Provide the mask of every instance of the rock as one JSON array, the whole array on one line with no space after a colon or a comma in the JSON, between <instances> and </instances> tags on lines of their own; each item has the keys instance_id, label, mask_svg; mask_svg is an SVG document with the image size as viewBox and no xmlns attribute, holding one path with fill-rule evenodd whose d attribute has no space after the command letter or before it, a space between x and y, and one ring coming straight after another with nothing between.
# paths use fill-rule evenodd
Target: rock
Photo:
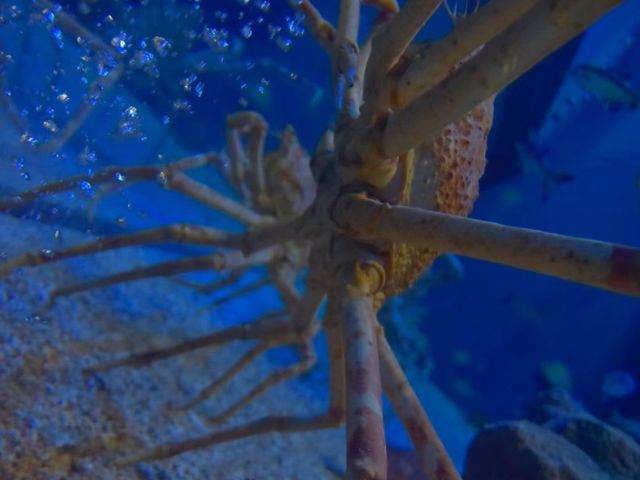
<instances>
[{"instance_id":1,"label":"rock","mask_svg":"<svg viewBox=\"0 0 640 480\"><path fill-rule=\"evenodd\" d=\"M528 421L514 421L495 424L486 428L475 437L470 446L465 463L465 480L612 480L611 476L606 473L584 452L556 433Z\"/></svg>"},{"instance_id":2,"label":"rock","mask_svg":"<svg viewBox=\"0 0 640 480\"><path fill-rule=\"evenodd\" d=\"M631 437L620 430L607 424L588 414L584 413L557 419L549 424L549 428L556 432L589 455L602 469L610 473L621 480L640 479L640 446Z\"/></svg>"}]
</instances>

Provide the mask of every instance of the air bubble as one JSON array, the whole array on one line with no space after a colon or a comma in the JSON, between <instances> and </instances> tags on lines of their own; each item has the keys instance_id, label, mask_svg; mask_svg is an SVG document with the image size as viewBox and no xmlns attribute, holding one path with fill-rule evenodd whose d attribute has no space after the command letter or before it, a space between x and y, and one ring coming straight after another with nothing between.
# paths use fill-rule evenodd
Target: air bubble
<instances>
[{"instance_id":1,"label":"air bubble","mask_svg":"<svg viewBox=\"0 0 640 480\"><path fill-rule=\"evenodd\" d=\"M153 41L154 47L156 51L159 55L164 57L168 55L168 50L172 48L171 42L160 36L155 36L152 41Z\"/></svg>"},{"instance_id":2,"label":"air bubble","mask_svg":"<svg viewBox=\"0 0 640 480\"><path fill-rule=\"evenodd\" d=\"M252 38L251 37L253 33L252 29L251 24L245 24L241 29L241 35L246 39Z\"/></svg>"},{"instance_id":3,"label":"air bubble","mask_svg":"<svg viewBox=\"0 0 640 480\"><path fill-rule=\"evenodd\" d=\"M111 39L111 44L119 53L124 54L131 45L131 36L126 33L122 31L116 36Z\"/></svg>"},{"instance_id":4,"label":"air bubble","mask_svg":"<svg viewBox=\"0 0 640 480\"><path fill-rule=\"evenodd\" d=\"M52 133L56 133L58 130L57 124L52 120L45 120L43 123L43 127L48 131Z\"/></svg>"},{"instance_id":5,"label":"air bubble","mask_svg":"<svg viewBox=\"0 0 640 480\"><path fill-rule=\"evenodd\" d=\"M220 29L205 27L203 34L203 39L215 52L222 53L227 51L230 45L228 39L229 35L228 31L224 29Z\"/></svg>"}]
</instances>

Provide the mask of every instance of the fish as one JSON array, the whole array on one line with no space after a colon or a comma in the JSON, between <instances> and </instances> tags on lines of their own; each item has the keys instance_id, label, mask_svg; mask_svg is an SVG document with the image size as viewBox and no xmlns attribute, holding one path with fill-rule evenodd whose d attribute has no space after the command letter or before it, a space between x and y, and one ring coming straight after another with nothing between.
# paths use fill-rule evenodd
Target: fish
<instances>
[{"instance_id":1,"label":"fish","mask_svg":"<svg viewBox=\"0 0 640 480\"><path fill-rule=\"evenodd\" d=\"M629 396L634 393L637 388L637 382L633 375L626 371L614 371L606 374L603 378L601 390L604 397L613 398L623 398Z\"/></svg>"},{"instance_id":2,"label":"fish","mask_svg":"<svg viewBox=\"0 0 640 480\"><path fill-rule=\"evenodd\" d=\"M548 149L539 145L532 141L530 141L525 144L517 141L515 145L520 166L524 175L534 175L542 178L543 186L542 198L543 202L548 201L550 186L556 184L566 183L574 180L576 176L570 173L558 171L551 168L547 165Z\"/></svg>"},{"instance_id":3,"label":"fish","mask_svg":"<svg viewBox=\"0 0 640 480\"><path fill-rule=\"evenodd\" d=\"M637 109L640 105L640 95L627 86L618 78L602 68L590 65L581 65L573 68L572 73L581 87L588 93L609 109L613 111L617 111L624 108L632 110Z\"/></svg>"}]
</instances>

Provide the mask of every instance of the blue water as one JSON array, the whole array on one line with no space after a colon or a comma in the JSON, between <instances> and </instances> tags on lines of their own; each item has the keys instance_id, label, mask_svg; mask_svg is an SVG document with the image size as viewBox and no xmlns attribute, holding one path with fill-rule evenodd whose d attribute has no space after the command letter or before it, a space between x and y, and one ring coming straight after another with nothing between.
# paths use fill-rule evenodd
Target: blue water
<instances>
[{"instance_id":1,"label":"blue water","mask_svg":"<svg viewBox=\"0 0 640 480\"><path fill-rule=\"evenodd\" d=\"M2 184L13 190L31 187L38 181L93 171L105 166L157 163L223 147L225 115L241 109L259 110L270 122L269 150L276 145L276 134L288 124L294 125L304 146L311 152L323 131L331 124L334 110L329 61L284 1L154 1L59 2L63 8L121 52L129 68L121 80L98 101L82 127L58 154L37 158L3 157ZM621 371L640 382L640 303L634 299L534 274L462 258L460 275L430 284L423 279L406 295L385 308L382 317L397 328L396 348L458 463L475 428L487 421L521 417L544 383L554 382L570 390L589 410L607 420L616 413L640 420L640 395L634 387L621 396L602 389L608 374ZM473 218L632 245L640 245L640 107L611 108L597 92L589 91L577 82L572 69L582 65L595 66L640 95L640 0L626 0L623 5L522 77L497 97L495 122L489 142L488 165ZM95 57L78 48L76 41L35 16L32 1L17 1L0 4L0 50L5 54L0 64L5 87L36 140L44 141L55 127L62 128L97 74ZM140 185L108 197L98 206L95 223L86 226L80 212L93 192L60 195L70 212L64 224L104 234L179 222L195 222L236 231L239 224L155 185ZM446 14L440 10L419 39L437 38L452 26ZM204 171L193 175L229 196L233 193L217 173ZM310 374L305 380L323 396L326 361L322 352L318 372ZM242 299L225 307L225 312L242 320L251 316L251 305ZM407 441L392 418L388 423L390 444L407 447ZM266 305L278 302L270 291L262 288L251 300ZM327 19L335 23L334 2L317 2ZM550 171L564 173L564 180L546 183L541 164ZM290 362L289 351L272 353L274 362ZM403 335L425 339L403 348ZM363 24L370 25L375 13L366 7ZM533 153L523 164L522 147ZM60 221L51 211L43 220ZM212 50L203 39L203 34L217 47Z\"/></svg>"}]
</instances>

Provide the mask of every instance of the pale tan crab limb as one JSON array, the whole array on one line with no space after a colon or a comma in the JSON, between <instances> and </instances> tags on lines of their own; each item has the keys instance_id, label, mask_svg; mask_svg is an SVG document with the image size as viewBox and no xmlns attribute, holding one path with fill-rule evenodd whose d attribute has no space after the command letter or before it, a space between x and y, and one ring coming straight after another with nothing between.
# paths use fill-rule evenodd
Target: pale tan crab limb
<instances>
[{"instance_id":1,"label":"pale tan crab limb","mask_svg":"<svg viewBox=\"0 0 640 480\"><path fill-rule=\"evenodd\" d=\"M79 106L64 126L47 141L38 147L38 151L42 153L53 153L57 151L66 144L69 139L79 130L93 110L96 103L114 84L118 82L125 70L124 66L120 62L105 76L99 77L90 84L88 89Z\"/></svg>"},{"instance_id":2,"label":"pale tan crab limb","mask_svg":"<svg viewBox=\"0 0 640 480\"><path fill-rule=\"evenodd\" d=\"M396 0L362 0L362 4L372 6L380 9L383 14L388 15L397 13L400 9Z\"/></svg>"},{"instance_id":3,"label":"pale tan crab limb","mask_svg":"<svg viewBox=\"0 0 640 480\"><path fill-rule=\"evenodd\" d=\"M121 167L111 166L89 175L79 175L48 183L39 187L0 199L0 211L7 211L24 205L46 195L51 195L77 188L85 182L93 186L105 184L129 184L146 180L155 180L164 175L171 170L188 170L198 168L209 164L215 161L217 157L216 153L211 152L188 157L163 165Z\"/></svg>"},{"instance_id":4,"label":"pale tan crab limb","mask_svg":"<svg viewBox=\"0 0 640 480\"><path fill-rule=\"evenodd\" d=\"M167 243L192 244L239 248L244 246L245 237L241 234L235 234L211 228L188 224L175 224L164 227L160 227L123 235L117 235L106 237L70 248L59 250L43 250L36 252L30 252L4 262L0 264L0 277L6 275L17 268L37 266L70 258L104 251L134 246ZM254 250L260 249L261 245Z\"/></svg>"},{"instance_id":5,"label":"pale tan crab limb","mask_svg":"<svg viewBox=\"0 0 640 480\"><path fill-rule=\"evenodd\" d=\"M238 269L236 270L230 269L231 271L224 277L209 283L201 283L177 277L175 278L171 278L171 281L194 290L200 293L206 294L211 293L226 286L236 283L244 272L244 269Z\"/></svg>"},{"instance_id":6,"label":"pale tan crab limb","mask_svg":"<svg viewBox=\"0 0 640 480\"><path fill-rule=\"evenodd\" d=\"M375 260L366 260L368 254L348 238L346 242L337 241L333 254L337 261L339 269L334 269L336 278L334 289L329 293L329 303L338 305L342 326L342 338L345 355L347 470L346 479L351 480L385 480L387 476L387 461L381 398L381 385L377 344L375 332L377 300L385 280L384 268ZM348 261L340 267L340 257Z\"/></svg>"},{"instance_id":7,"label":"pale tan crab limb","mask_svg":"<svg viewBox=\"0 0 640 480\"><path fill-rule=\"evenodd\" d=\"M170 407L171 410L180 411L185 411L193 408L210 398L231 381L234 377L254 360L267 350L271 345L265 342L261 342L252 348L237 361L222 375L203 389L191 400L181 405L174 406Z\"/></svg>"},{"instance_id":8,"label":"pale tan crab limb","mask_svg":"<svg viewBox=\"0 0 640 480\"><path fill-rule=\"evenodd\" d=\"M290 314L290 319L277 335L274 333L273 337L264 339L255 349L265 349L289 343L301 343L302 349L302 360L298 364L275 373L262 382L242 399L219 416L210 420L217 423L224 421L272 386L293 377L305 372L315 364L315 354L308 340L316 334L315 315L324 295L324 290L311 287L301 298L298 294L296 304L292 312L292 306L285 303ZM216 392L254 358L258 355L257 350L252 350L241 360L242 366L234 367L234 373L225 374L224 378L216 381L206 388L192 401L188 403L189 408L208 398Z\"/></svg>"},{"instance_id":9,"label":"pale tan crab limb","mask_svg":"<svg viewBox=\"0 0 640 480\"><path fill-rule=\"evenodd\" d=\"M474 14L461 20L447 36L424 49L410 64L404 73L398 78L388 77L384 79L378 107L382 112L389 108L397 110L406 106L409 102L433 88L451 74L459 63L484 44L507 28L534 6L540 0L492 0L481 8Z\"/></svg>"},{"instance_id":10,"label":"pale tan crab limb","mask_svg":"<svg viewBox=\"0 0 640 480\"><path fill-rule=\"evenodd\" d=\"M429 419L413 389L386 340L383 330L378 326L377 336L380 361L380 370L383 389L404 426L413 444L423 472L429 480L462 480L456 468Z\"/></svg>"},{"instance_id":11,"label":"pale tan crab limb","mask_svg":"<svg viewBox=\"0 0 640 480\"><path fill-rule=\"evenodd\" d=\"M319 12L309 0L291 0L289 2L293 9L304 17L304 24L309 30L316 40L327 52L331 57L333 44L336 34L335 28L329 22L325 20Z\"/></svg>"},{"instance_id":12,"label":"pale tan crab limb","mask_svg":"<svg viewBox=\"0 0 640 480\"><path fill-rule=\"evenodd\" d=\"M358 61L358 32L360 20L360 0L340 0L340 8L337 33L335 38L333 59L334 69L334 83L337 89L338 106L342 115L355 119L358 115L358 108L362 101L357 96L359 91L356 80Z\"/></svg>"},{"instance_id":13,"label":"pale tan crab limb","mask_svg":"<svg viewBox=\"0 0 640 480\"><path fill-rule=\"evenodd\" d=\"M465 63L446 80L409 104L405 108L389 117L380 136L380 132L370 131L368 139L354 138L354 143L363 142L359 149L362 155L377 154L381 160L399 155L430 139L448 124L474 108L482 101L501 90L536 64L582 31L622 1L620 0L543 0L502 33L489 42L479 53ZM378 147L372 148L372 142Z\"/></svg>"},{"instance_id":14,"label":"pale tan crab limb","mask_svg":"<svg viewBox=\"0 0 640 480\"><path fill-rule=\"evenodd\" d=\"M73 114L71 118L62 129L55 134L46 142L39 147L39 151L46 153L55 152L60 148L76 133L93 109L97 100L107 92L120 78L125 70L121 56L97 35L86 28L71 16L67 14L61 9L55 10L55 5L47 0L38 0L35 4L41 8L54 11L53 24L72 39L86 42L90 49L97 55L102 55L105 62L110 61L113 65L109 73L105 76L100 76L91 83L79 106Z\"/></svg>"},{"instance_id":15,"label":"pale tan crab limb","mask_svg":"<svg viewBox=\"0 0 640 480\"><path fill-rule=\"evenodd\" d=\"M239 297L241 297L247 294L259 289L272 283L271 279L265 277L248 284L243 287L236 290L228 294L216 299L210 303L206 308L210 309L220 306ZM259 265L268 265L274 263L270 261L263 264L262 263ZM259 266L257 264L250 266Z\"/></svg>"},{"instance_id":16,"label":"pale tan crab limb","mask_svg":"<svg viewBox=\"0 0 640 480\"><path fill-rule=\"evenodd\" d=\"M6 78L4 67L5 57L1 49L0 52L0 107L6 114L9 120L13 125L15 129L20 136L27 134L29 129L26 120L21 116L18 108L15 104L9 90L7 89Z\"/></svg>"},{"instance_id":17,"label":"pale tan crab limb","mask_svg":"<svg viewBox=\"0 0 640 480\"><path fill-rule=\"evenodd\" d=\"M251 253L260 249L294 240L299 241L313 239L322 233L323 225L318 226L314 224L313 219L317 212L310 209L299 216L291 219L285 220L275 224L263 226L251 230L243 234L238 234L230 236L224 245L232 247L241 248L246 254Z\"/></svg>"},{"instance_id":18,"label":"pale tan crab limb","mask_svg":"<svg viewBox=\"0 0 640 480\"><path fill-rule=\"evenodd\" d=\"M160 446L139 454L124 458L116 463L120 466L127 466L146 461L160 460L172 457L188 451L199 449L226 442L273 432L286 433L309 431L338 427L344 423L345 415L345 376L344 357L341 328L337 321L332 321L325 326L329 351L329 405L327 411L322 415L306 418L299 418L283 416L269 416L247 424L214 433L204 436Z\"/></svg>"},{"instance_id":19,"label":"pale tan crab limb","mask_svg":"<svg viewBox=\"0 0 640 480\"><path fill-rule=\"evenodd\" d=\"M236 413L263 394L270 388L278 384L305 373L311 369L315 364L317 359L312 345L310 340L299 346L301 359L298 363L279 370L273 373L253 388L243 397L221 413L213 417L206 418L213 424L217 424L224 423Z\"/></svg>"},{"instance_id":20,"label":"pale tan crab limb","mask_svg":"<svg viewBox=\"0 0 640 480\"><path fill-rule=\"evenodd\" d=\"M514 227L411 207L390 205L356 194L347 194L337 201L333 217L339 225L357 237L373 243L386 242L403 243L461 255L532 271L632 296L640 296L640 250L632 247Z\"/></svg>"},{"instance_id":21,"label":"pale tan crab limb","mask_svg":"<svg viewBox=\"0 0 640 480\"><path fill-rule=\"evenodd\" d=\"M250 203L251 199L251 193L249 187L246 183L246 179L247 169L250 167L248 158L245 152L241 137L241 133L237 128L233 128L227 124L226 133L226 141L230 165L229 173L232 180L231 184L245 203Z\"/></svg>"},{"instance_id":22,"label":"pale tan crab limb","mask_svg":"<svg viewBox=\"0 0 640 480\"><path fill-rule=\"evenodd\" d=\"M167 174L165 181L167 187L180 192L197 200L204 204L222 212L248 226L256 226L267 223L272 221L271 217L259 214L244 205L225 196L179 171L172 171Z\"/></svg>"},{"instance_id":23,"label":"pale tan crab limb","mask_svg":"<svg viewBox=\"0 0 640 480\"><path fill-rule=\"evenodd\" d=\"M276 338L282 336L291 335L291 332L286 330L288 322L282 319L284 311L277 311L265 315L252 323L234 326L208 335L194 338L166 347L135 353L118 360L98 364L86 369L85 372L96 372L108 370L119 367L137 367L146 365L174 356L180 355L200 349L216 347L234 341L240 341L255 340L259 341Z\"/></svg>"},{"instance_id":24,"label":"pale tan crab limb","mask_svg":"<svg viewBox=\"0 0 640 480\"><path fill-rule=\"evenodd\" d=\"M367 65L364 89L366 102L376 103L375 99L382 81L399 59L420 30L441 4L442 0L407 0L398 13L394 16L381 28L377 31L372 40L372 51Z\"/></svg>"},{"instance_id":25,"label":"pale tan crab limb","mask_svg":"<svg viewBox=\"0 0 640 480\"><path fill-rule=\"evenodd\" d=\"M364 94L364 83L367 66L372 49L372 40L373 32L367 38L360 47L359 50L358 61L356 69L354 92L354 97L358 99L357 109L361 110Z\"/></svg>"},{"instance_id":26,"label":"pale tan crab limb","mask_svg":"<svg viewBox=\"0 0 640 480\"><path fill-rule=\"evenodd\" d=\"M264 159L264 147L268 128L268 124L259 113L251 111L243 111L227 116L227 128L236 130L247 135L248 135L247 150L248 158L245 156L243 160L247 162L249 170L255 178L255 192L252 188L252 193L255 198L253 200L258 202L263 201L267 193ZM240 145L235 145L231 147L234 152L242 147Z\"/></svg>"},{"instance_id":27,"label":"pale tan crab limb","mask_svg":"<svg viewBox=\"0 0 640 480\"><path fill-rule=\"evenodd\" d=\"M240 251L226 252L217 252L211 255L201 256L192 258L163 262L152 266L139 268L71 285L55 288L49 295L48 302L49 306L58 298L76 293L118 284L136 281L144 279L171 276L183 273L207 270L217 272L228 269L244 269L252 267L268 265L281 257L281 253L273 249L265 249L245 257Z\"/></svg>"}]
</instances>

